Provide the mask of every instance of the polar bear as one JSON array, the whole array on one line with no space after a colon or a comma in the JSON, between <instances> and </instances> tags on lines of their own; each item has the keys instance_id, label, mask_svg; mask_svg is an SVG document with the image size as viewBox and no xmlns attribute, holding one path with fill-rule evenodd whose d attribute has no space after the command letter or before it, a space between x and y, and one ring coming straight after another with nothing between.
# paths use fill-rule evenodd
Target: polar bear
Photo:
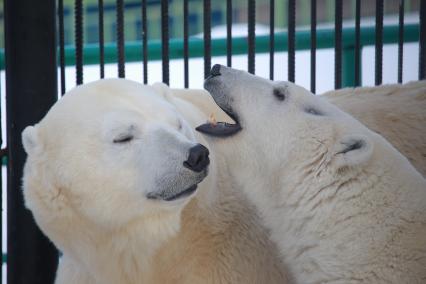
<instances>
[{"instance_id":1,"label":"polar bear","mask_svg":"<svg viewBox=\"0 0 426 284\"><path fill-rule=\"evenodd\" d=\"M328 92L324 94L326 99L344 111L350 114L369 128L381 135L403 154L424 177L426 177L426 122L426 80L407 83L403 85L397 84L369 87L347 88Z\"/></svg>"},{"instance_id":2,"label":"polar bear","mask_svg":"<svg viewBox=\"0 0 426 284\"><path fill-rule=\"evenodd\" d=\"M62 253L55 283L112 283L286 283L284 267L255 212L240 192L233 189L227 178L227 168L208 151L206 141L192 129L206 117L196 102L186 100L187 93L208 97L206 91L174 91L162 84L146 86L125 79L107 79L77 87L61 98L38 124L26 128L22 135L23 145L28 155L24 170L23 189L26 205L32 212L38 225ZM226 115L217 107L215 115L226 121Z\"/></svg>"},{"instance_id":3,"label":"polar bear","mask_svg":"<svg viewBox=\"0 0 426 284\"><path fill-rule=\"evenodd\" d=\"M274 82L216 64L204 86L212 95L218 105L236 121L232 124L220 122L200 125L197 130L213 137L209 143L212 151L225 157L234 180L258 209L267 228L271 229L271 239L279 246L282 257L289 271L289 277L298 283L426 283L426 182L405 157L383 138L319 96L315 96L303 88L288 82Z\"/></svg>"}]
</instances>

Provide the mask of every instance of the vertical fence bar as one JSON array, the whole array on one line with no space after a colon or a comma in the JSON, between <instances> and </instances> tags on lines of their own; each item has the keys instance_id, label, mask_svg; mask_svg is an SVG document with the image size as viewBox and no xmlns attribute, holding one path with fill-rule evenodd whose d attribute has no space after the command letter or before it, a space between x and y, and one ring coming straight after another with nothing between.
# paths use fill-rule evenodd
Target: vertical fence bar
<instances>
[{"instance_id":1,"label":"vertical fence bar","mask_svg":"<svg viewBox=\"0 0 426 284\"><path fill-rule=\"evenodd\" d=\"M336 0L335 3L335 89L340 89L342 85L342 17L343 9L342 0Z\"/></svg>"},{"instance_id":2,"label":"vertical fence bar","mask_svg":"<svg viewBox=\"0 0 426 284\"><path fill-rule=\"evenodd\" d=\"M2 150L0 156L0 190L1 188L0 197L0 248L2 259L1 258L0 269L0 283L4 282L3 281L3 228L3 189L4 191L3 184L3 176L2 172L3 166L3 158L6 153ZM1 108L2 110L1 99L0 102L0 147L1 149L3 143L2 132L2 113ZM0 90L0 96L0 98L2 94ZM0 85L0 89L1 91L1 84Z\"/></svg>"},{"instance_id":3,"label":"vertical fence bar","mask_svg":"<svg viewBox=\"0 0 426 284\"><path fill-rule=\"evenodd\" d=\"M74 15L75 37L75 61L76 81L77 85L83 84L83 0L75 0L74 7Z\"/></svg>"},{"instance_id":4,"label":"vertical fence bar","mask_svg":"<svg viewBox=\"0 0 426 284\"><path fill-rule=\"evenodd\" d=\"M142 41L143 55L142 53L143 61L143 83L146 84L148 83L148 58L147 39L148 36L147 31L147 12L146 14L147 5L146 0L142 0Z\"/></svg>"},{"instance_id":5,"label":"vertical fence bar","mask_svg":"<svg viewBox=\"0 0 426 284\"><path fill-rule=\"evenodd\" d=\"M404 6L405 2L404 0L400 0L399 5L399 21L398 50L398 83L402 83L403 77L403 51L404 31Z\"/></svg>"},{"instance_id":6,"label":"vertical fence bar","mask_svg":"<svg viewBox=\"0 0 426 284\"><path fill-rule=\"evenodd\" d=\"M295 82L295 33L296 9L295 0L288 0L288 80L292 82Z\"/></svg>"},{"instance_id":7,"label":"vertical fence bar","mask_svg":"<svg viewBox=\"0 0 426 284\"><path fill-rule=\"evenodd\" d=\"M375 49L375 85L380 85L382 82L382 74L383 52L383 16L384 4L383 0L376 0L376 33L375 38L376 36Z\"/></svg>"},{"instance_id":8,"label":"vertical fence bar","mask_svg":"<svg viewBox=\"0 0 426 284\"><path fill-rule=\"evenodd\" d=\"M270 0L270 31L269 48L270 46L269 55L269 76L270 80L274 80L274 64L275 34L275 0Z\"/></svg>"},{"instance_id":9,"label":"vertical fence bar","mask_svg":"<svg viewBox=\"0 0 426 284\"><path fill-rule=\"evenodd\" d=\"M206 79L210 72L211 66L211 0L204 0L203 5L203 10L204 20L203 24L204 32L204 76Z\"/></svg>"},{"instance_id":10,"label":"vertical fence bar","mask_svg":"<svg viewBox=\"0 0 426 284\"><path fill-rule=\"evenodd\" d=\"M420 2L420 25L419 46L419 80L422 80L426 78L426 4L424 0L423 0L421 1Z\"/></svg>"},{"instance_id":11,"label":"vertical fence bar","mask_svg":"<svg viewBox=\"0 0 426 284\"><path fill-rule=\"evenodd\" d=\"M79 85L83 83L83 35L84 37L83 30L83 5L82 0L75 0L75 49L76 71L76 84Z\"/></svg>"},{"instance_id":12,"label":"vertical fence bar","mask_svg":"<svg viewBox=\"0 0 426 284\"><path fill-rule=\"evenodd\" d=\"M226 13L227 21L226 19L227 31L227 66L230 67L232 66L232 17L233 19L232 12L233 12L232 7L232 0L227 0L227 8Z\"/></svg>"},{"instance_id":13,"label":"vertical fence bar","mask_svg":"<svg viewBox=\"0 0 426 284\"><path fill-rule=\"evenodd\" d=\"M60 57L59 55L60 61L60 76L61 92L62 96L64 94L66 89L65 80L65 53L64 26L64 17L63 0L59 0L58 3L58 9L59 31L59 45Z\"/></svg>"},{"instance_id":14,"label":"vertical fence bar","mask_svg":"<svg viewBox=\"0 0 426 284\"><path fill-rule=\"evenodd\" d=\"M8 153L7 218L7 250L8 254L7 265L7 283L15 283L36 284L53 283L58 261L58 255L54 246L41 232L35 223L31 212L25 208L21 187L23 168L26 157L22 146L21 133L26 126L35 124L42 118L57 99L57 64L56 19L57 13L55 0L36 1L32 0L5 0L4 4L5 26L6 94L6 116Z\"/></svg>"},{"instance_id":15,"label":"vertical fence bar","mask_svg":"<svg viewBox=\"0 0 426 284\"><path fill-rule=\"evenodd\" d=\"M183 44L184 46L184 87L187 88L189 87L189 78L188 71L189 73L188 66L188 55L189 57L188 48L188 0L184 0L183 6L184 20L184 27L183 25L184 31L184 40Z\"/></svg>"},{"instance_id":16,"label":"vertical fence bar","mask_svg":"<svg viewBox=\"0 0 426 284\"><path fill-rule=\"evenodd\" d=\"M100 66L100 78L104 78L104 62L105 64L104 55L104 11L103 0L98 0L98 5L99 15L98 19L99 39L99 46Z\"/></svg>"},{"instance_id":17,"label":"vertical fence bar","mask_svg":"<svg viewBox=\"0 0 426 284\"><path fill-rule=\"evenodd\" d=\"M3 281L3 268L2 270L3 264L3 200L2 196L3 192L3 177L2 173L3 165L3 158L6 153L7 152L3 152L3 148L0 155L0 187L1 191L0 196L0 247L2 259L1 258L0 271L0 283L4 282ZM2 110L1 99L0 101L0 147L1 149L3 143L2 132L2 113L1 108ZM0 90L0 98L1 98L2 94ZM0 89L1 91L1 83L0 85Z\"/></svg>"},{"instance_id":18,"label":"vertical fence bar","mask_svg":"<svg viewBox=\"0 0 426 284\"><path fill-rule=\"evenodd\" d=\"M255 9L255 0L248 0L248 72L254 74L255 72L255 20L256 22L255 16L256 18Z\"/></svg>"},{"instance_id":19,"label":"vertical fence bar","mask_svg":"<svg viewBox=\"0 0 426 284\"><path fill-rule=\"evenodd\" d=\"M360 86L361 84L361 55L360 34L360 30L361 8L361 0L356 0L355 22L355 52L354 57L355 55L354 72L354 85L356 86Z\"/></svg>"},{"instance_id":20,"label":"vertical fence bar","mask_svg":"<svg viewBox=\"0 0 426 284\"><path fill-rule=\"evenodd\" d=\"M161 3L161 26L162 30L161 34L162 40L162 70L163 82L168 85L169 85L169 28L168 1L170 0L162 0Z\"/></svg>"},{"instance_id":21,"label":"vertical fence bar","mask_svg":"<svg viewBox=\"0 0 426 284\"><path fill-rule=\"evenodd\" d=\"M310 76L311 84L311 92L314 93L316 92L316 28L317 22L316 7L317 1L315 0L311 0L311 50L310 48L311 66L310 65L311 72Z\"/></svg>"},{"instance_id":22,"label":"vertical fence bar","mask_svg":"<svg viewBox=\"0 0 426 284\"><path fill-rule=\"evenodd\" d=\"M117 31L116 29L117 39L117 45L118 65L118 77L120 78L124 78L125 76L125 62L124 41L124 0L117 0L116 3L116 19L117 23L116 25Z\"/></svg>"}]
</instances>

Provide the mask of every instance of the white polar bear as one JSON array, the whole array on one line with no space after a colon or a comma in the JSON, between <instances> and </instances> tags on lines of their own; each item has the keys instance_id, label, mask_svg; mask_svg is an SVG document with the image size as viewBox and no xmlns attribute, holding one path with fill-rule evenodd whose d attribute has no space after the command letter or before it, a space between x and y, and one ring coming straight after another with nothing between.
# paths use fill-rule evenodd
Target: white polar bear
<instances>
[{"instance_id":1,"label":"white polar bear","mask_svg":"<svg viewBox=\"0 0 426 284\"><path fill-rule=\"evenodd\" d=\"M26 128L23 133L23 144L28 156L24 171L23 188L26 205L32 211L37 223L63 254L58 269L56 283L103 283L281 283L286 282L285 272L274 245L270 242L255 213L238 191L233 190L226 177L227 168L207 152L205 140L192 129L209 115L199 108L207 102L214 107L210 96L204 91L173 91L161 83L151 87L126 80L108 79L77 87L68 93L54 105L40 123ZM223 120L227 116L218 108L208 108ZM204 99L188 101L186 97L193 97L195 92Z\"/></svg>"},{"instance_id":2,"label":"white polar bear","mask_svg":"<svg viewBox=\"0 0 426 284\"><path fill-rule=\"evenodd\" d=\"M235 120L235 124L216 123L200 125L197 130L213 136L222 136L226 133L227 138L213 138L210 144L215 152L226 157L231 174L260 212L266 225L271 231L271 238L278 244L291 278L298 283L426 283L426 181L402 155L383 138L323 99L294 84L283 82L274 82L216 64L204 87L210 91L217 104Z\"/></svg>"}]
</instances>

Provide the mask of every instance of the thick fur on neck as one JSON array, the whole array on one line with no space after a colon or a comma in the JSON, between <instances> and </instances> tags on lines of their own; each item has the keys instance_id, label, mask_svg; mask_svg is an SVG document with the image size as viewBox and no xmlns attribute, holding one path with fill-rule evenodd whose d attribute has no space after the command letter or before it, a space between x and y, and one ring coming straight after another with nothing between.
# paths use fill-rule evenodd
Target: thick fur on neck
<instances>
[{"instance_id":1,"label":"thick fur on neck","mask_svg":"<svg viewBox=\"0 0 426 284\"><path fill-rule=\"evenodd\" d=\"M271 238L278 244L283 259L295 283L355 283L359 282L374 283L423 283L426 279L426 182L413 166L386 141L376 134L374 139L385 147L375 147L374 157L362 168L346 168L336 169L333 164L331 155L325 146L319 146L315 154L305 161L281 167L279 173L271 173L266 177L249 171L243 177L237 173L237 179L259 211L266 225L271 231ZM269 177L279 177L274 180Z\"/></svg>"},{"instance_id":2,"label":"thick fur on neck","mask_svg":"<svg viewBox=\"0 0 426 284\"><path fill-rule=\"evenodd\" d=\"M57 283L136 283L143 282L144 275L151 269L153 255L164 243L179 231L181 210L159 212L133 220L115 229L104 228L88 220L82 216L71 206L62 206L70 203L64 190L60 191L46 190L42 187L37 188L33 187L37 184L33 179L31 190L27 192L27 206L36 212L35 217L39 225L63 254L59 266ZM59 216L49 218L42 214L50 212L51 208L47 208L44 202L49 192L55 196L50 198L53 202L48 206L55 206ZM32 197L28 195L36 195L39 197Z\"/></svg>"},{"instance_id":3,"label":"thick fur on neck","mask_svg":"<svg viewBox=\"0 0 426 284\"><path fill-rule=\"evenodd\" d=\"M275 245L270 241L267 230L263 227L254 207L250 204L242 192L235 188L235 184L229 183L229 178L225 179L220 179L215 189L215 197L214 202L207 201L201 196L197 196L183 209L181 228L178 234L161 247L155 258L155 269L153 283L279 283L288 283L286 269L280 260ZM227 173L228 169L225 165L218 173ZM175 278L170 278L171 274Z\"/></svg>"}]
</instances>

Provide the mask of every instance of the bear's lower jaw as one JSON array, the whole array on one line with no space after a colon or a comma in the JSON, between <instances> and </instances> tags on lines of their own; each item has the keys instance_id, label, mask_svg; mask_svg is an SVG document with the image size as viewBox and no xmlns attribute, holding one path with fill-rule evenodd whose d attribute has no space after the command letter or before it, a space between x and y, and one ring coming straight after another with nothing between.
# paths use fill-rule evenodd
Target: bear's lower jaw
<instances>
[{"instance_id":1,"label":"bear's lower jaw","mask_svg":"<svg viewBox=\"0 0 426 284\"><path fill-rule=\"evenodd\" d=\"M172 201L177 199L184 198L191 195L195 192L197 188L197 184L196 184L192 186L183 191L172 196L167 196L169 197L163 199L166 201Z\"/></svg>"},{"instance_id":2,"label":"bear's lower jaw","mask_svg":"<svg viewBox=\"0 0 426 284\"><path fill-rule=\"evenodd\" d=\"M197 188L197 184L196 184L180 192L174 194L156 193L151 193L147 194L147 198L152 200L156 200L173 201L178 199L185 198L191 195L195 192Z\"/></svg>"},{"instance_id":3,"label":"bear's lower jaw","mask_svg":"<svg viewBox=\"0 0 426 284\"><path fill-rule=\"evenodd\" d=\"M242 129L239 123L232 124L224 122L217 122L216 124L208 123L203 124L197 127L196 128L197 131L207 135L218 137L227 137L232 136L237 133Z\"/></svg>"}]
</instances>

